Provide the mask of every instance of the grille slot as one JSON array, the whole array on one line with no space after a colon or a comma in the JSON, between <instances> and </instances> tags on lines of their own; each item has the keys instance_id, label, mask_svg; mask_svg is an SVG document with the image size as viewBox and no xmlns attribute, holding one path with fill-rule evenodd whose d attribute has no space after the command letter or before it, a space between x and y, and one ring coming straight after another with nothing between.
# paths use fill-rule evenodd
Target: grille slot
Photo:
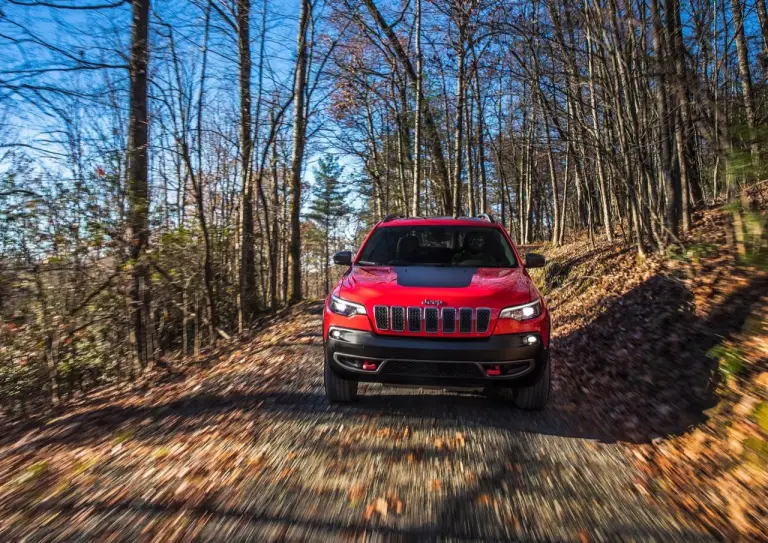
<instances>
[{"instance_id":1,"label":"grille slot","mask_svg":"<svg viewBox=\"0 0 768 543\"><path fill-rule=\"evenodd\" d=\"M402 307L391 307L391 329L394 331L398 331L402 332L405 328L405 309Z\"/></svg>"},{"instance_id":2,"label":"grille slot","mask_svg":"<svg viewBox=\"0 0 768 543\"><path fill-rule=\"evenodd\" d=\"M381 370L381 374L392 375L401 375L431 377L466 378L470 378L482 376L477 366L472 363L449 363L429 362L390 360L385 363Z\"/></svg>"},{"instance_id":3,"label":"grille slot","mask_svg":"<svg viewBox=\"0 0 768 543\"><path fill-rule=\"evenodd\" d=\"M490 323L490 319L491 313L490 309L478 309L476 313L476 333L484 333L488 331Z\"/></svg>"},{"instance_id":4,"label":"grille slot","mask_svg":"<svg viewBox=\"0 0 768 543\"><path fill-rule=\"evenodd\" d=\"M472 331L473 310L470 308L461 308L459 311L459 329L460 333L471 333Z\"/></svg>"},{"instance_id":5,"label":"grille slot","mask_svg":"<svg viewBox=\"0 0 768 543\"><path fill-rule=\"evenodd\" d=\"M452 308L444 308L442 311L442 316L443 322L442 324L444 333L454 333L456 330L456 309Z\"/></svg>"},{"instance_id":6,"label":"grille slot","mask_svg":"<svg viewBox=\"0 0 768 543\"><path fill-rule=\"evenodd\" d=\"M439 315L439 310L433 307L429 307L424 309L424 326L426 332L431 332L435 333L438 331Z\"/></svg>"},{"instance_id":7,"label":"grille slot","mask_svg":"<svg viewBox=\"0 0 768 543\"><path fill-rule=\"evenodd\" d=\"M407 311L408 319L408 332L421 332L421 311L419 307L409 307Z\"/></svg>"},{"instance_id":8,"label":"grille slot","mask_svg":"<svg viewBox=\"0 0 768 543\"><path fill-rule=\"evenodd\" d=\"M389 326L389 321L388 308L385 306L376 306L374 309L374 313L376 325L379 330L388 330Z\"/></svg>"}]
</instances>

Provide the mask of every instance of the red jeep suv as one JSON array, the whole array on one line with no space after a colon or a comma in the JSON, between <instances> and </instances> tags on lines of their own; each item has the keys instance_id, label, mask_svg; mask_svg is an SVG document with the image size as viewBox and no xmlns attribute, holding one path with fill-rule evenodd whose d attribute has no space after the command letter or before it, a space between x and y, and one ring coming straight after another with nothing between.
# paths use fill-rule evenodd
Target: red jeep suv
<instances>
[{"instance_id":1,"label":"red jeep suv","mask_svg":"<svg viewBox=\"0 0 768 543\"><path fill-rule=\"evenodd\" d=\"M323 329L325 359L324 376L326 395L332 403L355 400L359 381L430 386L482 388L489 394L508 397L521 409L542 409L549 398L551 373L549 351L550 321L547 309L526 268L544 266L544 256L529 253L523 262L505 229L485 213L478 218L407 218L388 216L371 230L357 254L342 250L334 255L335 264L350 266L325 301Z\"/></svg>"}]
</instances>

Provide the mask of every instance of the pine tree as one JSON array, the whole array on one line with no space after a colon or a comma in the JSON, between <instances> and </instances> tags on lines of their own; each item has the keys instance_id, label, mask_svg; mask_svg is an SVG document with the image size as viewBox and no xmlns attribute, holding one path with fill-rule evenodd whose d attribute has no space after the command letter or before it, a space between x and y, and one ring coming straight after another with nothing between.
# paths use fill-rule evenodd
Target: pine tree
<instances>
[{"instance_id":1,"label":"pine tree","mask_svg":"<svg viewBox=\"0 0 768 543\"><path fill-rule=\"evenodd\" d=\"M341 181L343 169L339 164L337 158L332 155L327 155L319 160L318 166L314 170L315 179L311 194L312 198L310 206L310 212L306 217L314 222L324 235L324 259L323 274L326 293L330 289L328 267L330 260L330 246L332 237L338 227L339 222L350 210L346 199L350 191L345 188Z\"/></svg>"}]
</instances>

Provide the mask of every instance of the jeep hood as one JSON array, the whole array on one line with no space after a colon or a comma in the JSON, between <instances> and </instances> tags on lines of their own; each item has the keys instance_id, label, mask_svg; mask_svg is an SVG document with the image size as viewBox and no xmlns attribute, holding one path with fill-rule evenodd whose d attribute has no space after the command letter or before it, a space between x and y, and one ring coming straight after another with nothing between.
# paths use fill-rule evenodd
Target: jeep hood
<instances>
[{"instance_id":1,"label":"jeep hood","mask_svg":"<svg viewBox=\"0 0 768 543\"><path fill-rule=\"evenodd\" d=\"M528 303L539 296L528 274L521 268L497 268L447 267L415 266L354 266L341 280L339 295L345 299L363 304L371 311L374 305L403 306L441 305L447 307L484 307L495 309Z\"/></svg>"}]
</instances>

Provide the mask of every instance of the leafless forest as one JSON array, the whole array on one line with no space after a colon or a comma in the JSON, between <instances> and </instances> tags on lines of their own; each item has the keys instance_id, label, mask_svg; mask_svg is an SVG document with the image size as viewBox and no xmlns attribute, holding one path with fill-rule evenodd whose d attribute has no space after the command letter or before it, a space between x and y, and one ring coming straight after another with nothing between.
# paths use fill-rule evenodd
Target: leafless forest
<instances>
[{"instance_id":1,"label":"leafless forest","mask_svg":"<svg viewBox=\"0 0 768 543\"><path fill-rule=\"evenodd\" d=\"M640 257L670 251L689 230L696 210L730 201L764 176L768 18L765 0L630 0L408 0L190 0L2 0L0 12L0 401L10 413L65 402L69 396L105 383L133 380L174 353L197 353L238 336L268 314L304 299L322 297L336 272L328 269L330 252L355 247L369 227L389 213L461 216L489 212L502 221L518 243L549 242L556 246L586 231L590 239L627 240Z\"/></svg>"}]
</instances>

